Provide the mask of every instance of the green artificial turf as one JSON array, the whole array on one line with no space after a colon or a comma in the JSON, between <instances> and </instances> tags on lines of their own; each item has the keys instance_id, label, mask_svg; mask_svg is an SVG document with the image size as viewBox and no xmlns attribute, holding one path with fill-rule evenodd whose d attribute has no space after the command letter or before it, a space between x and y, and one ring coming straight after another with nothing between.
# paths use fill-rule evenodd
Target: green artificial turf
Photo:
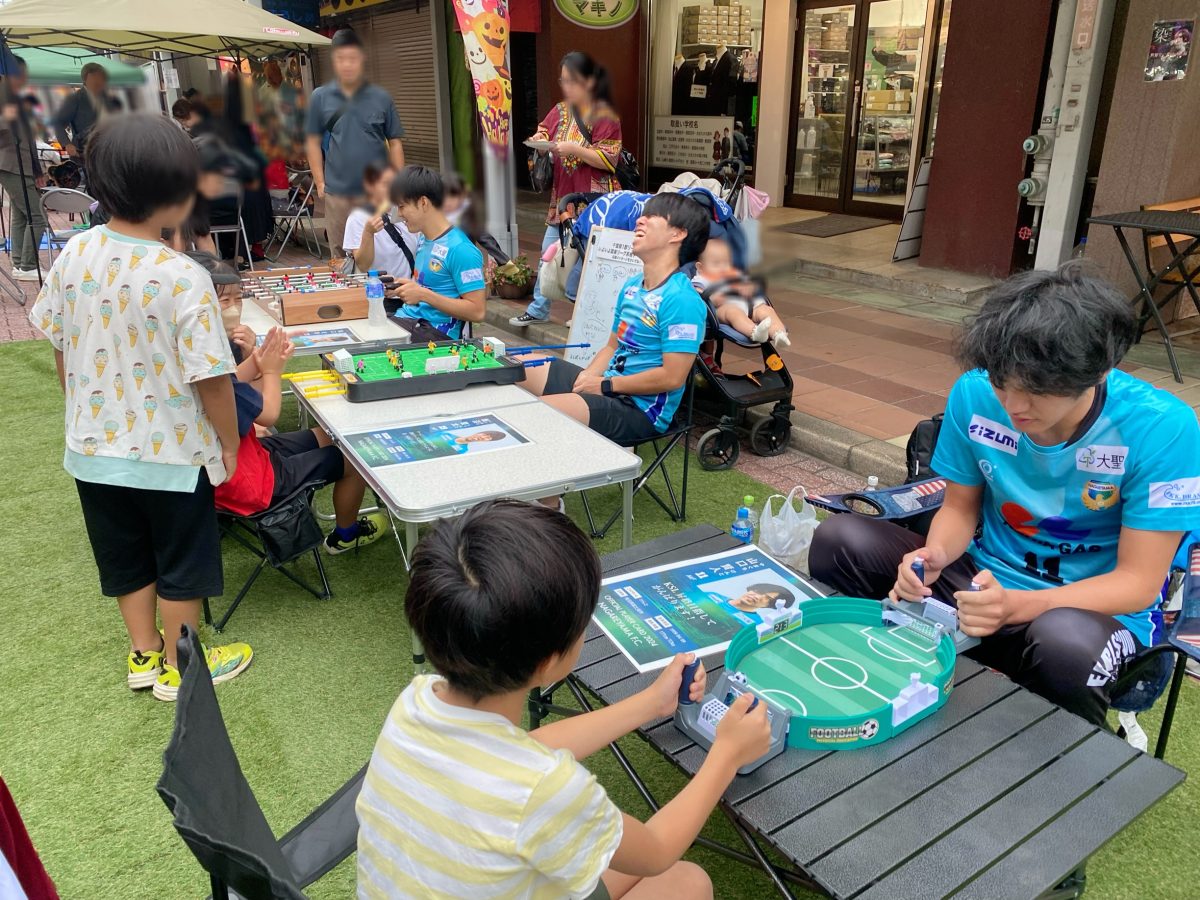
<instances>
[{"instance_id":1,"label":"green artificial turf","mask_svg":"<svg viewBox=\"0 0 1200 900\"><path fill-rule=\"evenodd\" d=\"M114 603L101 597L73 486L62 469L62 403L47 343L0 345L0 495L4 500L0 614L0 768L63 898L204 897L208 882L170 825L170 817L154 789L173 722L173 706L125 689L124 660L129 645ZM276 833L283 834L366 762L385 714L410 677L410 644L402 613L405 577L396 546L389 540L327 562L335 597L318 602L275 573L266 571L229 625L227 638L252 642L256 664L237 681L217 688L224 716L247 778ZM1089 896L1099 899L1192 896L1200 874L1193 838L1200 815L1200 789L1189 781L1119 836L1089 864ZM728 525L743 494L765 497L771 491L736 472L706 473L693 466L686 523ZM1168 761L1187 770L1200 766L1200 688L1188 681L1176 720ZM706 852L694 851L690 857L707 867L723 899L771 896L766 877ZM622 742L658 798L670 798L683 778L636 736ZM588 760L621 808L643 817L647 811L608 753ZM648 498L637 498L635 538L641 542L677 528ZM355 870L350 859L311 888L313 898L352 897ZM226 585L239 586L252 566L247 553L226 547ZM708 834L734 843L731 829L715 815ZM619 528L598 545L602 553L619 546ZM614 491L599 505L610 510L619 502ZM568 499L569 512L582 516L577 498ZM1153 739L1157 714L1144 717Z\"/></svg>"}]
</instances>

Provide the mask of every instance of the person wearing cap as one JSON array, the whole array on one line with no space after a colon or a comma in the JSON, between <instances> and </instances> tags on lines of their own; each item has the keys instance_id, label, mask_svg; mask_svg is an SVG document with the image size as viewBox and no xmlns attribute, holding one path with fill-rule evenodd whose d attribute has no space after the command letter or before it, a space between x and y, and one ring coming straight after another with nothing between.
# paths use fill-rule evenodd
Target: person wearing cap
<instances>
[{"instance_id":1,"label":"person wearing cap","mask_svg":"<svg viewBox=\"0 0 1200 900\"><path fill-rule=\"evenodd\" d=\"M365 53L358 37L351 29L341 29L332 38L332 62L336 78L314 91L309 103L306 122L306 152L318 194L325 201L326 227L332 257L344 256L342 244L347 217L359 202L364 172L368 164L391 165L397 172L404 167L403 127L390 94L381 87L367 82L365 76Z\"/></svg>"},{"instance_id":2,"label":"person wearing cap","mask_svg":"<svg viewBox=\"0 0 1200 900\"><path fill-rule=\"evenodd\" d=\"M81 158L88 136L97 123L107 114L120 111L120 103L107 93L108 75L103 66L95 62L89 62L81 68L82 87L69 96L53 119L58 138L69 158Z\"/></svg>"}]
</instances>

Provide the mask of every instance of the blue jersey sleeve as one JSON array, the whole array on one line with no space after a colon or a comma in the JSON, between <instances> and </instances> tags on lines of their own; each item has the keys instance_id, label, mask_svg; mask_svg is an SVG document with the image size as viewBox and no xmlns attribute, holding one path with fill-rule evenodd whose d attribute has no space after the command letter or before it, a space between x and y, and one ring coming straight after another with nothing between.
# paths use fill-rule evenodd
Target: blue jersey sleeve
<instances>
[{"instance_id":1,"label":"blue jersey sleeve","mask_svg":"<svg viewBox=\"0 0 1200 900\"><path fill-rule=\"evenodd\" d=\"M460 297L470 292L483 290L485 286L483 267L484 263L481 251L468 240L462 240L450 251L447 262L457 291Z\"/></svg>"},{"instance_id":2,"label":"blue jersey sleeve","mask_svg":"<svg viewBox=\"0 0 1200 900\"><path fill-rule=\"evenodd\" d=\"M977 387L977 377L968 372L957 380L950 393L942 426L940 430L931 466L939 475L959 484L972 487L981 484L983 479L978 467L977 458L968 438L968 429L972 414L972 394Z\"/></svg>"},{"instance_id":3,"label":"blue jersey sleeve","mask_svg":"<svg viewBox=\"0 0 1200 900\"><path fill-rule=\"evenodd\" d=\"M663 353L678 353L695 354L699 349L705 330L706 311L704 303L685 277L679 274L672 276L671 282L663 292L663 300L658 312L657 326L661 337L661 349Z\"/></svg>"},{"instance_id":4,"label":"blue jersey sleeve","mask_svg":"<svg viewBox=\"0 0 1200 900\"><path fill-rule=\"evenodd\" d=\"M1123 499L1121 524L1126 527L1155 531L1188 531L1200 528L1200 428L1192 410L1181 403L1146 431L1140 448L1121 484Z\"/></svg>"}]
</instances>

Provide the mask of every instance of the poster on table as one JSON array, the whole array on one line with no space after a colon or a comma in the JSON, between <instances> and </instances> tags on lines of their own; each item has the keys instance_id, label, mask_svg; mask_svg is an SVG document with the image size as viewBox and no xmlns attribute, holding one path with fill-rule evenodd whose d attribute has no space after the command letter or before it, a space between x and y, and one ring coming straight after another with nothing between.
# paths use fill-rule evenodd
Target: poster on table
<instances>
[{"instance_id":1,"label":"poster on table","mask_svg":"<svg viewBox=\"0 0 1200 900\"><path fill-rule=\"evenodd\" d=\"M345 439L348 449L372 468L377 468L454 457L472 456L526 444L529 440L495 416L483 415L453 419L438 419L348 435Z\"/></svg>"},{"instance_id":2,"label":"poster on table","mask_svg":"<svg viewBox=\"0 0 1200 900\"><path fill-rule=\"evenodd\" d=\"M318 329L293 332L286 336L297 349L312 348L321 348L362 343L361 339L350 328L337 328L335 329ZM260 346L265 339L265 335L258 335L257 342Z\"/></svg>"},{"instance_id":3,"label":"poster on table","mask_svg":"<svg viewBox=\"0 0 1200 900\"><path fill-rule=\"evenodd\" d=\"M654 116L653 165L668 168L698 170L702 173L711 170L716 163L725 157L724 142L731 139L734 122L733 117L672 116Z\"/></svg>"},{"instance_id":4,"label":"poster on table","mask_svg":"<svg viewBox=\"0 0 1200 900\"><path fill-rule=\"evenodd\" d=\"M504 157L508 153L512 98L511 76L508 61L508 47L510 23L507 0L453 0L456 17L462 34L467 65L471 72L478 113L484 137L497 155Z\"/></svg>"},{"instance_id":5,"label":"poster on table","mask_svg":"<svg viewBox=\"0 0 1200 900\"><path fill-rule=\"evenodd\" d=\"M760 609L790 609L805 599L822 596L821 591L752 544L698 559L650 568L605 579L593 619L640 672L654 671L666 665L679 652L693 652L705 658L725 650L737 632L747 625L759 625L765 620L757 614Z\"/></svg>"},{"instance_id":6,"label":"poster on table","mask_svg":"<svg viewBox=\"0 0 1200 900\"><path fill-rule=\"evenodd\" d=\"M1145 67L1145 82L1158 82L1180 80L1185 77L1190 55L1190 50L1195 30L1195 19L1191 20L1157 20L1152 27L1152 37Z\"/></svg>"}]
</instances>

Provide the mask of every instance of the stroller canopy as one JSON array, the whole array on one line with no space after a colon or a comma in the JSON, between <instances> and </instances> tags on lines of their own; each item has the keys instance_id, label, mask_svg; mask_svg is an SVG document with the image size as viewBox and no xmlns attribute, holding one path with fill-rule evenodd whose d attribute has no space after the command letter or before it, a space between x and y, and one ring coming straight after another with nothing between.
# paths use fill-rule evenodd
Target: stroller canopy
<instances>
[{"instance_id":1,"label":"stroller canopy","mask_svg":"<svg viewBox=\"0 0 1200 900\"><path fill-rule=\"evenodd\" d=\"M572 229L581 248L587 246L587 239L593 227L599 226L632 231L647 202L656 195L629 191L618 191L602 195L587 206L575 221ZM745 237L730 205L705 188L691 187L677 192L707 207L710 212L709 238L722 238L729 244L734 264L739 268L746 268L747 246Z\"/></svg>"}]
</instances>

